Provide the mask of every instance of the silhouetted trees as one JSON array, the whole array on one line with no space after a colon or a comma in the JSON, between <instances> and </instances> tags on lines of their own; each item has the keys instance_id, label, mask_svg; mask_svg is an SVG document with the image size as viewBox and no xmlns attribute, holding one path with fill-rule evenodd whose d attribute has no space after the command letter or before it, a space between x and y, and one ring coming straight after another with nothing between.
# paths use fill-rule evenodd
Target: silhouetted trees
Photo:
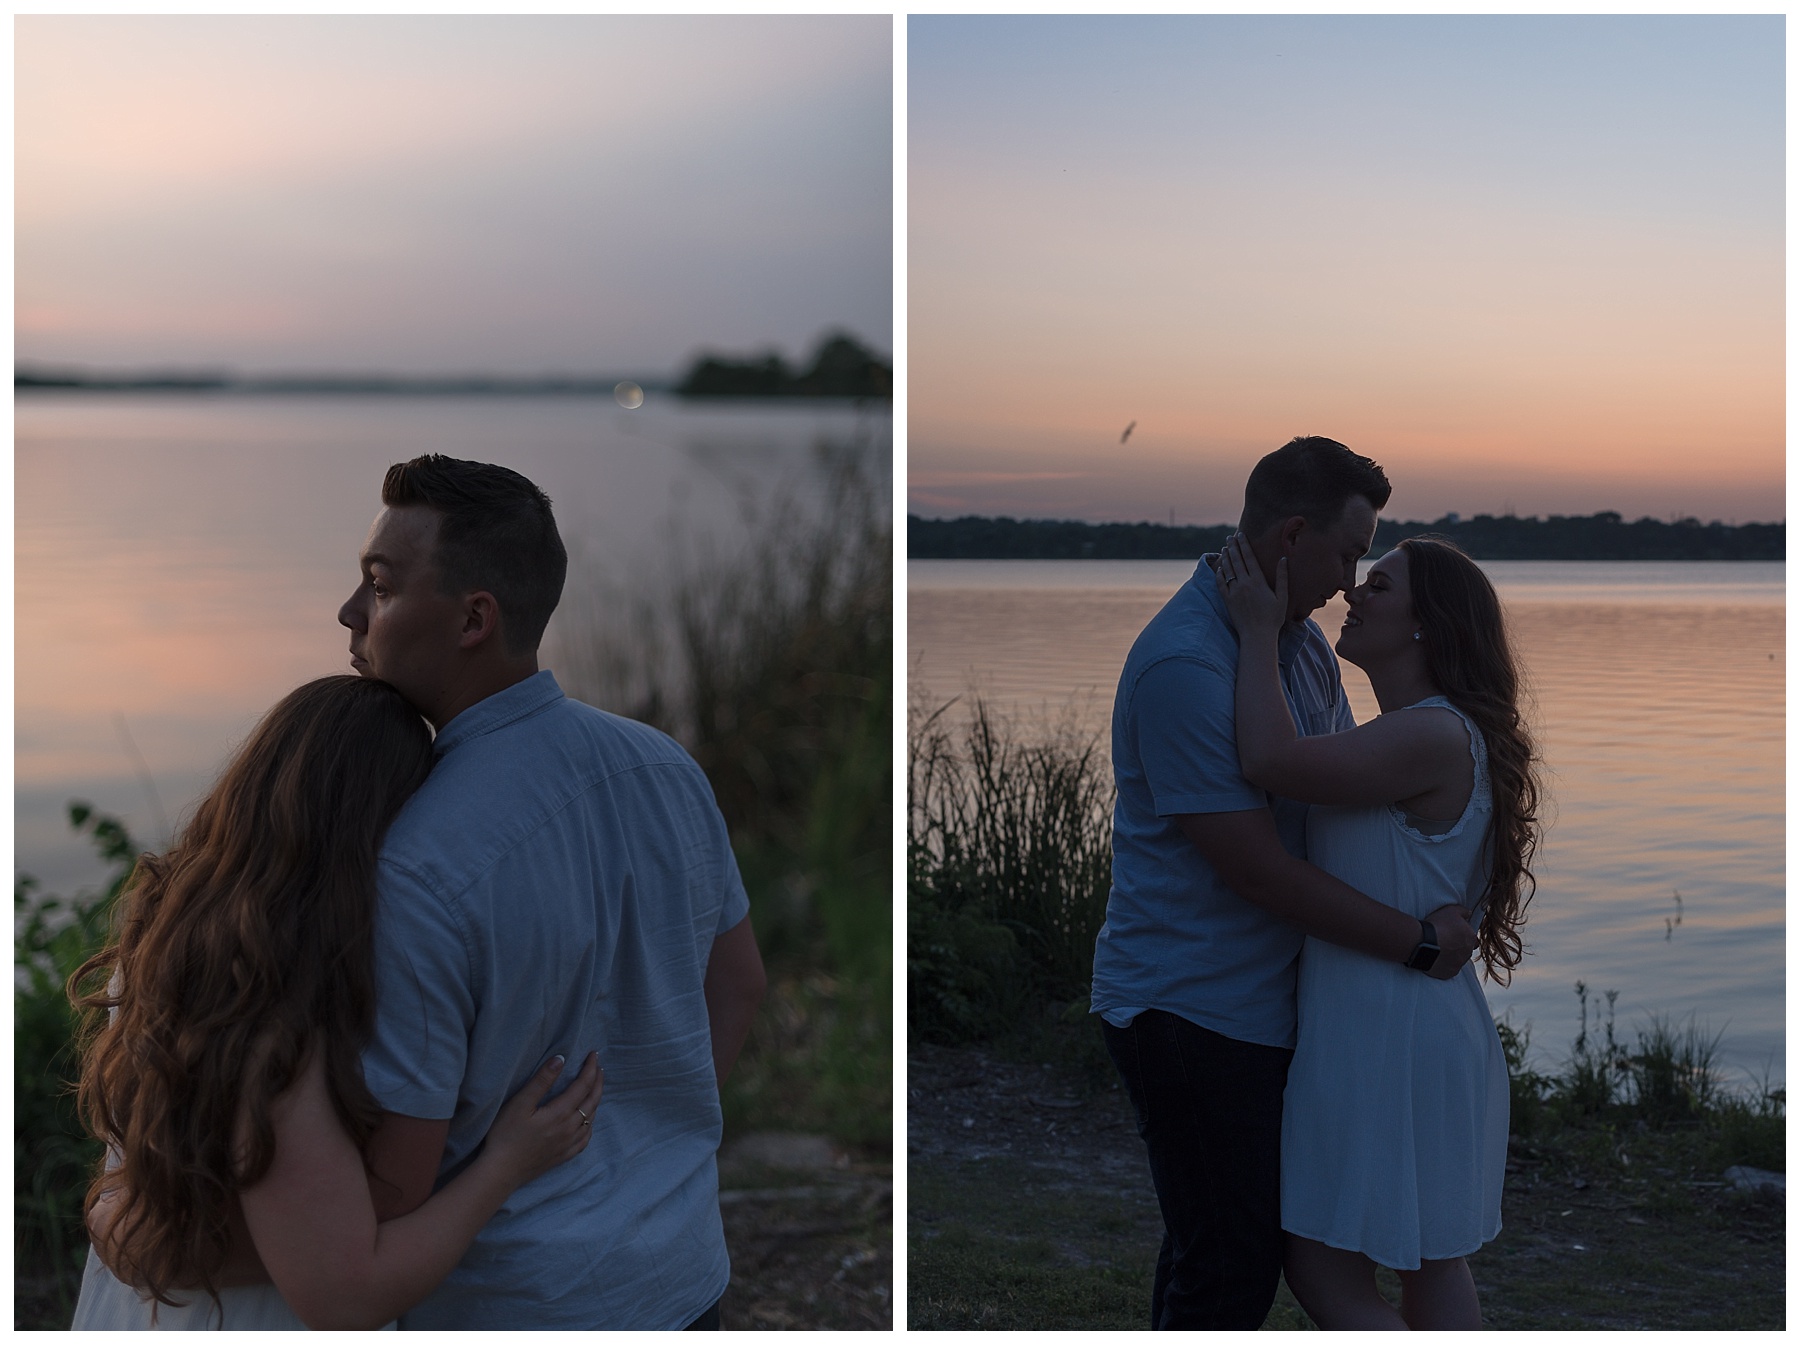
<instances>
[{"instance_id":1,"label":"silhouetted trees","mask_svg":"<svg viewBox=\"0 0 1800 1345\"><path fill-rule=\"evenodd\" d=\"M867 348L846 334L836 333L823 339L806 371L797 373L773 350L758 358L737 360L706 354L698 358L675 391L685 397L814 397L891 399L892 393L892 369Z\"/></svg>"}]
</instances>

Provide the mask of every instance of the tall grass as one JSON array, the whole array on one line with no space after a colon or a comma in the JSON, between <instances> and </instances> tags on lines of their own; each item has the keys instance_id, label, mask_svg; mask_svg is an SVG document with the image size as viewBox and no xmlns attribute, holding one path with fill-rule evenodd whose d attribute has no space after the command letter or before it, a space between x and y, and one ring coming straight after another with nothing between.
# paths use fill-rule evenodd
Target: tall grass
<instances>
[{"instance_id":1,"label":"tall grass","mask_svg":"<svg viewBox=\"0 0 1800 1345\"><path fill-rule=\"evenodd\" d=\"M564 616L557 661L572 695L662 728L684 744L707 773L731 833L773 990L725 1096L728 1127L818 1128L885 1152L891 1133L891 748L892 680L891 529L882 456L864 445L817 447L823 496L778 504L740 555L691 555L662 590L629 595L591 590L588 605Z\"/></svg>"},{"instance_id":2,"label":"tall grass","mask_svg":"<svg viewBox=\"0 0 1800 1345\"><path fill-rule=\"evenodd\" d=\"M960 723L951 715L956 703L910 707L908 815L909 1013L911 1027L929 1038L956 1041L993 1036L1033 1003L1085 1000L1091 978L1094 941L1104 918L1110 882L1113 784L1108 762L1094 736L1083 736L1067 721L1042 741L1027 741L978 697Z\"/></svg>"}]
</instances>

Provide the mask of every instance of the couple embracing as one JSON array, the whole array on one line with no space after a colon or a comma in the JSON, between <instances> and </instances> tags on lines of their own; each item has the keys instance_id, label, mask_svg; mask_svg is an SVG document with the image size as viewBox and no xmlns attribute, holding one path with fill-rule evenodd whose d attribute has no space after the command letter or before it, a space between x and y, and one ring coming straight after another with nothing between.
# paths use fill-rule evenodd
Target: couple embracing
<instances>
[{"instance_id":1,"label":"couple embracing","mask_svg":"<svg viewBox=\"0 0 1800 1345\"><path fill-rule=\"evenodd\" d=\"M1096 949L1092 1004L1136 1113L1166 1229L1154 1280L1151 1326L1164 1329L1257 1329L1268 1313L1281 1275L1318 1326L1345 1329L1472 1329L1481 1322L1467 1257L1499 1233L1509 1088L1502 1049L1471 958L1503 983L1517 965L1538 829L1533 746L1519 712L1519 676L1491 582L1446 539L1408 538L1355 578L1391 489L1380 467L1329 438L1300 437L1263 458L1249 476L1239 530L1156 615L1135 642L1119 682L1112 727L1116 787L1114 880ZM1350 607L1334 650L1367 674L1381 714L1357 726L1345 698L1333 649L1309 615L1342 590ZM1398 1312L1377 1291L1375 1266L1394 1268L1403 1288Z\"/></svg>"},{"instance_id":2,"label":"couple embracing","mask_svg":"<svg viewBox=\"0 0 1800 1345\"><path fill-rule=\"evenodd\" d=\"M340 611L357 674L324 678L292 691L257 725L166 853L142 858L121 897L115 939L70 981L86 1019L79 1098L85 1119L108 1153L87 1198L91 1251L73 1326L78 1329L363 1327L454 1328L715 1328L729 1270L717 1198L720 1087L746 1037L765 979L725 825L700 768L664 734L567 699L536 652L563 585L567 558L546 496L516 471L432 455L389 469L354 593Z\"/></svg>"}]
</instances>

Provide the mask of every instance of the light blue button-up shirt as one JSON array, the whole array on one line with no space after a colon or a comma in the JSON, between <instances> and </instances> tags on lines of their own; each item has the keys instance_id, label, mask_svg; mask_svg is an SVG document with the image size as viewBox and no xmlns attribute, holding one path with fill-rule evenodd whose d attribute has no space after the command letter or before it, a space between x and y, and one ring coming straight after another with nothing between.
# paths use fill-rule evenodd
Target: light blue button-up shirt
<instances>
[{"instance_id":1,"label":"light blue button-up shirt","mask_svg":"<svg viewBox=\"0 0 1800 1345\"><path fill-rule=\"evenodd\" d=\"M748 903L712 792L701 770L677 743L655 730L566 698L546 670L456 715L437 736L435 769L389 829L380 858L376 939L377 1029L363 1060L368 1084L384 1109L420 1118L451 1120L439 1185L472 1158L503 1103L555 1052L566 1055L568 1080L589 1050L598 1050L606 1081L587 1150L514 1192L442 1286L401 1320L404 1328L681 1328L717 1301L730 1276L717 1198L716 1154L722 1127L702 985L712 942L747 916Z\"/></svg>"},{"instance_id":2,"label":"light blue button-up shirt","mask_svg":"<svg viewBox=\"0 0 1800 1345\"><path fill-rule=\"evenodd\" d=\"M1113 882L1094 961L1092 1010L1119 1027L1146 1009L1160 1009L1237 1040L1287 1048L1294 1045L1296 964L1303 933L1232 893L1175 821L1181 814L1244 811L1270 805L1283 846L1292 855L1305 858L1306 805L1272 796L1243 779L1237 757L1234 716L1238 639L1212 574L1216 553L1204 557L1194 574L1145 627L1128 656L1116 693L1112 732L1115 785ZM1354 727L1333 651L1311 619L1284 627L1277 646L1282 682L1299 733L1312 734Z\"/></svg>"}]
</instances>

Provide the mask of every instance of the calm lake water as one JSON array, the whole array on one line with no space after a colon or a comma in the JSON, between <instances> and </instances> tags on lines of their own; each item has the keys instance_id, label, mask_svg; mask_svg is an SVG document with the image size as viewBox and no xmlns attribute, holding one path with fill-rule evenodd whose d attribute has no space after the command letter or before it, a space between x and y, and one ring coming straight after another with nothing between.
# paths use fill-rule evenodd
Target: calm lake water
<instances>
[{"instance_id":1,"label":"calm lake water","mask_svg":"<svg viewBox=\"0 0 1800 1345\"><path fill-rule=\"evenodd\" d=\"M1534 1058L1553 1065L1564 1057L1578 1027L1577 979L1593 993L1617 989L1617 1031L1628 1046L1651 1014L1698 1021L1723 1035L1723 1062L1739 1076L1785 1078L1784 878L1785 596L1781 563L1488 562L1532 682L1554 820L1535 867L1540 884L1526 928L1528 955L1509 989L1487 988L1493 1010L1531 1028ZM975 690L1031 730L1067 716L1106 742L1117 675L1138 631L1194 569L1189 562L909 561L908 651L911 686L936 701ZM1361 671L1346 664L1344 684L1360 722L1377 711ZM1346 610L1340 598L1314 616L1333 640Z\"/></svg>"},{"instance_id":2,"label":"calm lake water","mask_svg":"<svg viewBox=\"0 0 1800 1345\"><path fill-rule=\"evenodd\" d=\"M123 817L138 839L156 844L210 782L232 747L279 696L311 677L348 670L347 635L334 616L357 582L357 552L379 505L380 480L389 464L430 451L500 463L523 472L551 496L572 562L564 612L611 595L649 591L699 564L727 562L782 506L820 498L816 444L861 445L885 482L891 434L889 414L828 406L689 405L654 397L632 412L605 398L428 398L23 396L15 400L15 867L62 893L100 877L101 868L66 825L65 802L80 797ZM546 636L547 666L555 668L561 613ZM135 747L152 781L147 786L131 754Z\"/></svg>"}]
</instances>

